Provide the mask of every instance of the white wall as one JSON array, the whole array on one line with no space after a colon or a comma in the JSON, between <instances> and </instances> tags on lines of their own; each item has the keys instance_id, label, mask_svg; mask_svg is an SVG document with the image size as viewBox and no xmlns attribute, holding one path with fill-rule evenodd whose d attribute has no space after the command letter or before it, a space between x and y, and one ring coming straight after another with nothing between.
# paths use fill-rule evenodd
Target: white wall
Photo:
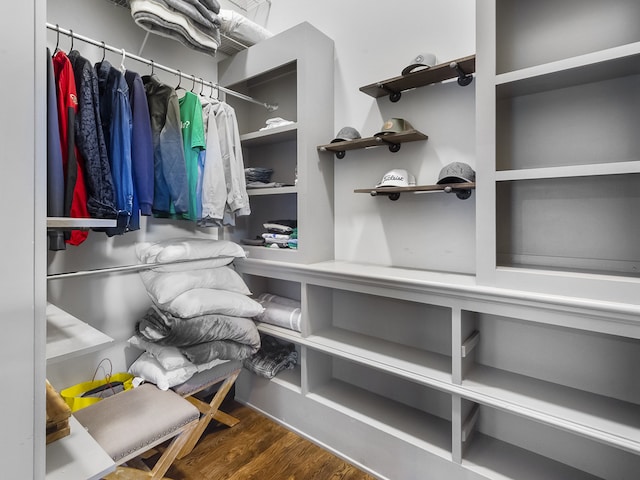
<instances>
[{"instance_id":1,"label":"white wall","mask_svg":"<svg viewBox=\"0 0 640 480\"><path fill-rule=\"evenodd\" d=\"M372 136L388 117L401 117L410 121L415 128L430 136L428 141L404 144L395 155L384 148L348 152L344 159L335 161L335 243L336 259L343 260L468 273L475 271L475 195L462 202L452 195L438 194L403 196L396 202L353 193L353 189L374 186L386 171L395 167L406 168L416 176L418 184L434 184L442 166L455 161L465 162L475 167L475 83L462 89L455 81L404 93L398 103L392 103L386 98L377 100L359 91L359 87L397 76L416 54L423 52L433 52L441 63L475 53L475 2L471 0L403 0L388 2L330 0L322 2L307 0L273 0L250 11L248 15L275 33L306 20L335 40L335 131L346 125L355 127L363 137Z\"/></svg>"}]
</instances>

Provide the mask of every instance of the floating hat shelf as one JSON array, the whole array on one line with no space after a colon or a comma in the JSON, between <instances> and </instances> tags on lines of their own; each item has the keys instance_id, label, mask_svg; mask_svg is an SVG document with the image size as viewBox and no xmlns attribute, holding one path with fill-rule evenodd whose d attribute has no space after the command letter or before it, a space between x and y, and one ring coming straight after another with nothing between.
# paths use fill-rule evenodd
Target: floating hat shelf
<instances>
[{"instance_id":1,"label":"floating hat shelf","mask_svg":"<svg viewBox=\"0 0 640 480\"><path fill-rule=\"evenodd\" d=\"M361 189L355 189L353 193L368 193L372 196L386 195L390 200L394 201L399 199L401 193L427 193L431 192L450 193L455 193L459 199L466 199L470 197L473 189L475 189L475 182L464 182L466 183L442 184L416 186L398 187L385 187Z\"/></svg>"},{"instance_id":2,"label":"floating hat shelf","mask_svg":"<svg viewBox=\"0 0 640 480\"><path fill-rule=\"evenodd\" d=\"M389 96L392 102L396 102L400 100L402 91L404 91L458 77L458 84L462 86L468 85L472 82L475 69L475 55L464 57L445 63L426 68L361 87L359 90L375 98Z\"/></svg>"},{"instance_id":3,"label":"floating hat shelf","mask_svg":"<svg viewBox=\"0 0 640 480\"><path fill-rule=\"evenodd\" d=\"M392 133L379 136L370 137L352 140L342 141L319 146L317 147L319 151L329 151L334 152L337 158L342 159L345 155L345 151L349 150L369 148L387 145L391 152L398 152L402 143L427 140L428 136L414 129L400 133Z\"/></svg>"}]
</instances>

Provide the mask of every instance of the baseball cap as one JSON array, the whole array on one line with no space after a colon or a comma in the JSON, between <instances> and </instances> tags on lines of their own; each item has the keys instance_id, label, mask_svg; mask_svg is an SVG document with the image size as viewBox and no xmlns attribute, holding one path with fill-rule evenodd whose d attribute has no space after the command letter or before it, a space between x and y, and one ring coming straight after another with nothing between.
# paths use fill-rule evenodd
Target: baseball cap
<instances>
[{"instance_id":1,"label":"baseball cap","mask_svg":"<svg viewBox=\"0 0 640 480\"><path fill-rule=\"evenodd\" d=\"M412 126L409 122L404 119L400 118L389 118L383 125L380 132L373 135L376 136L382 136L393 133L401 133L406 131L413 130Z\"/></svg>"},{"instance_id":2,"label":"baseball cap","mask_svg":"<svg viewBox=\"0 0 640 480\"><path fill-rule=\"evenodd\" d=\"M439 174L437 184L473 182L475 181L475 172L468 164L461 162L453 162L443 167Z\"/></svg>"},{"instance_id":3,"label":"baseball cap","mask_svg":"<svg viewBox=\"0 0 640 480\"><path fill-rule=\"evenodd\" d=\"M376 186L376 188L385 187L400 187L413 186L416 184L415 177L405 169L393 169L385 173L380 182Z\"/></svg>"},{"instance_id":4,"label":"baseball cap","mask_svg":"<svg viewBox=\"0 0 640 480\"><path fill-rule=\"evenodd\" d=\"M402 70L402 75L406 75L411 72L418 68L423 67L433 67L436 63L436 58L435 54L431 53L421 53L413 57L409 65Z\"/></svg>"},{"instance_id":5,"label":"baseball cap","mask_svg":"<svg viewBox=\"0 0 640 480\"><path fill-rule=\"evenodd\" d=\"M360 134L354 127L344 126L346 127L341 128L334 139L329 143L334 143L344 141L348 141L362 138Z\"/></svg>"}]
</instances>

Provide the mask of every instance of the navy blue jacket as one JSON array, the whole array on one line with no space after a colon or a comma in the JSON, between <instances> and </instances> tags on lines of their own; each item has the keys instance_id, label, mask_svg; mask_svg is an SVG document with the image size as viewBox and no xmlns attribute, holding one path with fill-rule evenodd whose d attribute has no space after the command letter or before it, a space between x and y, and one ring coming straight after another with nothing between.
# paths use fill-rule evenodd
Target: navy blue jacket
<instances>
[{"instance_id":1,"label":"navy blue jacket","mask_svg":"<svg viewBox=\"0 0 640 480\"><path fill-rule=\"evenodd\" d=\"M78 98L78 112L75 119L75 137L76 145L84 161L85 169L84 173L87 196L87 208L91 217L98 218L116 218L115 189L103 134L99 102L98 83L96 75L89 60L81 56L78 51L74 50L69 53L68 57L71 63L74 73Z\"/></svg>"}]
</instances>

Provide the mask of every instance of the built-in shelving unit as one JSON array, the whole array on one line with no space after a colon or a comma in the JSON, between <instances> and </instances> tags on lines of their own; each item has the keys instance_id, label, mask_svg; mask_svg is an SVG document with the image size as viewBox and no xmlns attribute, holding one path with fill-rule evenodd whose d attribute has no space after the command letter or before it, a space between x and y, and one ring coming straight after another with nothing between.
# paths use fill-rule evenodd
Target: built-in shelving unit
<instances>
[{"instance_id":1,"label":"built-in shelving unit","mask_svg":"<svg viewBox=\"0 0 640 480\"><path fill-rule=\"evenodd\" d=\"M48 364L61 361L98 350L113 342L112 338L50 303L46 307L47 327L47 335L46 356Z\"/></svg>"},{"instance_id":2,"label":"built-in shelving unit","mask_svg":"<svg viewBox=\"0 0 640 480\"><path fill-rule=\"evenodd\" d=\"M333 166L319 163L315 145L332 134L333 103L325 101L333 95L333 41L306 22L259 43L219 63L219 84L255 98L265 98L279 107L275 112L267 111L264 107L230 97L225 100L233 107L237 116L245 168L267 168L272 170L270 182L281 186L249 189L251 216L237 217L235 228L228 232L228 238L237 242L258 237L266 231L263 224L276 220L292 220L298 223L298 249L276 249L246 245L252 258L272 259L303 263L333 258ZM266 129L267 122L277 117L292 123Z\"/></svg>"},{"instance_id":3,"label":"built-in shelving unit","mask_svg":"<svg viewBox=\"0 0 640 480\"><path fill-rule=\"evenodd\" d=\"M620 0L605 5L593 0L581 3L572 0L535 2L495 0L480 13L478 52L487 60L478 66L478 110L478 117L486 120L478 124L477 137L496 140L482 143L478 159L487 190L486 201L478 204L480 218L485 218L479 228L477 251L484 254L478 265L479 282L539 291L635 303L640 282L640 231L633 214L640 206L640 148L634 123L640 95L640 34L633 19L640 15L640 6L635 2ZM589 41L578 40L583 31L592 31ZM569 13L578 7L584 14L577 16Z\"/></svg>"},{"instance_id":4,"label":"built-in shelving unit","mask_svg":"<svg viewBox=\"0 0 640 480\"><path fill-rule=\"evenodd\" d=\"M116 469L115 462L97 443L86 430L72 415L69 420L71 434L53 442L46 446L46 480L68 480L72 479L95 480L101 479Z\"/></svg>"},{"instance_id":5,"label":"built-in shelving unit","mask_svg":"<svg viewBox=\"0 0 640 480\"><path fill-rule=\"evenodd\" d=\"M421 69L402 75L360 87L360 91L369 95L375 98L389 96L392 102L397 102L401 97L401 93L404 91L443 81L457 77L460 85L465 86L471 83L475 69L475 55L471 55L444 63Z\"/></svg>"},{"instance_id":6,"label":"built-in shelving unit","mask_svg":"<svg viewBox=\"0 0 640 480\"><path fill-rule=\"evenodd\" d=\"M102 478L110 472L115 470L115 462L98 444L77 420L72 415L69 420L70 428L70 434L47 445L46 452L46 480L61 480L76 479L97 480ZM46 308L47 332L46 355L47 363L51 364L96 351L111 343L113 339L49 302Z\"/></svg>"},{"instance_id":7,"label":"built-in shelving unit","mask_svg":"<svg viewBox=\"0 0 640 480\"><path fill-rule=\"evenodd\" d=\"M623 480L640 468L640 385L636 380L634 359L640 355L640 306L479 285L472 276L333 261L301 266L245 258L236 265L255 294L266 292L302 299L302 333L260 323L260 331L295 344L301 354L297 370L270 382L245 372L237 385L236 398L334 450L381 478L413 479L421 464L443 478L560 480L602 478ZM342 440L339 430L324 427L347 419L350 423L350 442ZM278 401L296 405L302 415L278 409ZM391 462L384 450L403 452L401 461ZM366 446L352 440L360 435L367 437ZM308 415L324 419L314 423Z\"/></svg>"}]
</instances>

